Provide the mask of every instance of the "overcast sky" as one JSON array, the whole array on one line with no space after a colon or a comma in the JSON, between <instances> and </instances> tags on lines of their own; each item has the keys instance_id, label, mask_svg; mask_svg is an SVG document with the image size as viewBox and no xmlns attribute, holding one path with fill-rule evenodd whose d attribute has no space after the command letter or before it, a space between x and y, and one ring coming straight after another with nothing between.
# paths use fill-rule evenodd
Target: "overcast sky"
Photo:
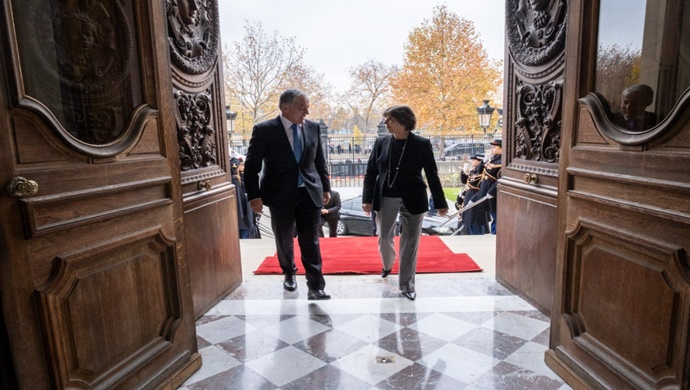
<instances>
[{"instance_id":1,"label":"overcast sky","mask_svg":"<svg viewBox=\"0 0 690 390\"><path fill-rule=\"evenodd\" d=\"M434 6L443 3L435 0L352 0L346 1L306 0L279 1L275 0L219 0L221 39L223 44L241 40L245 33L244 27L247 21L253 22L260 21L266 34L276 31L282 38L295 37L296 44L306 49L305 64L324 76L324 80L333 85L340 93L350 85L348 69L372 59L388 65L401 65L404 45L412 29L421 25L425 19L431 19ZM505 0L448 0L444 2L450 11L473 22L490 58L504 60L504 24Z\"/></svg>"}]
</instances>

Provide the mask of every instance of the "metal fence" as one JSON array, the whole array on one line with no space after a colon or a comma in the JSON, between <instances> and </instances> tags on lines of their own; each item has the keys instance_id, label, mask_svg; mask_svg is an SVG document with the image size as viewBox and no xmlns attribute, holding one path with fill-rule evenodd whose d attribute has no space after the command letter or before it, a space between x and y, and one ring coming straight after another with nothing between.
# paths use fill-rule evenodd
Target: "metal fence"
<instances>
[{"instance_id":1,"label":"metal fence","mask_svg":"<svg viewBox=\"0 0 690 390\"><path fill-rule=\"evenodd\" d=\"M378 135L370 134L359 136L354 136L350 134L329 134L322 141L331 176L332 187L361 187L369 155ZM489 143L496 138L500 138L500 134L491 136L485 135L479 135L428 137L431 141L436 158L439 165L439 173L445 185L455 183L460 164L472 155L489 153L490 147ZM245 155L249 144L249 135L233 135L230 140L231 148L236 154Z\"/></svg>"}]
</instances>

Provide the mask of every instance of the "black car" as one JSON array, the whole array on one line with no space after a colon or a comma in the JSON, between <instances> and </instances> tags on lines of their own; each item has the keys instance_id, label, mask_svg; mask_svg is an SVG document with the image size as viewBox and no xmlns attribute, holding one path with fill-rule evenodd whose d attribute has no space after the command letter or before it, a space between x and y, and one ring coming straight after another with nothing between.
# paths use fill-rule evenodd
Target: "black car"
<instances>
[{"instance_id":1,"label":"black car","mask_svg":"<svg viewBox=\"0 0 690 390\"><path fill-rule=\"evenodd\" d=\"M374 236L374 222L371 215L367 215L362 209L362 200L361 195L357 197L342 201L340 220L338 221L337 230L338 235L349 235ZM452 235L456 227L456 223L452 221L448 222L448 218L439 216L427 216L424 217L422 228L422 235Z\"/></svg>"}]
</instances>

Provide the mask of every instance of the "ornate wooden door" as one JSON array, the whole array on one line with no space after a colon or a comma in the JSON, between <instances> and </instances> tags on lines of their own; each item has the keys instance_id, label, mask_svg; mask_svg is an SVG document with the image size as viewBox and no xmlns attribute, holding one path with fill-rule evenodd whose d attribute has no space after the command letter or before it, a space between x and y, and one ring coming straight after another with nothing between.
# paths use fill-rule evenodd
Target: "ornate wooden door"
<instances>
[{"instance_id":1,"label":"ornate wooden door","mask_svg":"<svg viewBox=\"0 0 690 390\"><path fill-rule=\"evenodd\" d=\"M503 165L498 197L496 279L533 304L544 313L549 314L553 302L556 256L558 183L561 141L562 92L564 77L567 1L540 1L506 0L507 55L505 69Z\"/></svg>"},{"instance_id":2,"label":"ornate wooden door","mask_svg":"<svg viewBox=\"0 0 690 390\"><path fill-rule=\"evenodd\" d=\"M167 41L161 31L166 31L164 1L113 1L6 0L2 2L2 48L0 66L0 181L4 185L0 197L0 293L2 304L0 347L4 386L25 389L64 388L152 388L177 385L201 364L195 341L194 317L184 243L178 150Z\"/></svg>"},{"instance_id":3,"label":"ornate wooden door","mask_svg":"<svg viewBox=\"0 0 690 390\"><path fill-rule=\"evenodd\" d=\"M192 291L196 318L201 316L241 283L242 277L238 230L236 189L231 183L227 142L224 85L220 52L220 33L217 1L168 0L170 5L166 10L168 41L171 63L178 149L180 164L183 199L186 251L190 269Z\"/></svg>"},{"instance_id":4,"label":"ornate wooden door","mask_svg":"<svg viewBox=\"0 0 690 390\"><path fill-rule=\"evenodd\" d=\"M690 389L690 263L690 92L690 0L620 2L609 0L580 0L572 2L569 24L566 73L563 147L559 197L559 227L556 295L551 320L551 343L546 358L547 364L576 388L611 389Z\"/></svg>"}]
</instances>

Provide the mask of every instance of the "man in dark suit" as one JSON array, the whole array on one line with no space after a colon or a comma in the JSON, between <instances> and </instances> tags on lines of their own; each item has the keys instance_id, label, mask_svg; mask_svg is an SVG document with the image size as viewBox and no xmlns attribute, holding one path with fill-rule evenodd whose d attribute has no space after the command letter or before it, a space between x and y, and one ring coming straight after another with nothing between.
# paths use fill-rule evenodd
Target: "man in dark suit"
<instances>
[{"instance_id":1,"label":"man in dark suit","mask_svg":"<svg viewBox=\"0 0 690 390\"><path fill-rule=\"evenodd\" d=\"M340 210L342 206L340 196L338 192L333 190L329 192L331 196L330 201L323 205L323 208L321 212L322 221L322 225L327 223L329 228L329 237L337 237L337 226L340 216ZM323 231L321 227L319 230L319 236L323 236Z\"/></svg>"},{"instance_id":2,"label":"man in dark suit","mask_svg":"<svg viewBox=\"0 0 690 390\"><path fill-rule=\"evenodd\" d=\"M321 143L319 123L304 119L309 112L309 100L304 92L292 88L282 93L279 101L280 115L274 119L258 123L254 126L245 162L245 179L246 189L251 208L257 213L262 213L264 204L269 207L272 228L275 238L278 258L285 277L283 285L286 291L294 291L297 287L295 273L293 229L296 229L307 281L309 300L331 299L324 291L325 283L322 272L322 263L317 230L321 228L321 207L330 200L330 179Z\"/></svg>"}]
</instances>

